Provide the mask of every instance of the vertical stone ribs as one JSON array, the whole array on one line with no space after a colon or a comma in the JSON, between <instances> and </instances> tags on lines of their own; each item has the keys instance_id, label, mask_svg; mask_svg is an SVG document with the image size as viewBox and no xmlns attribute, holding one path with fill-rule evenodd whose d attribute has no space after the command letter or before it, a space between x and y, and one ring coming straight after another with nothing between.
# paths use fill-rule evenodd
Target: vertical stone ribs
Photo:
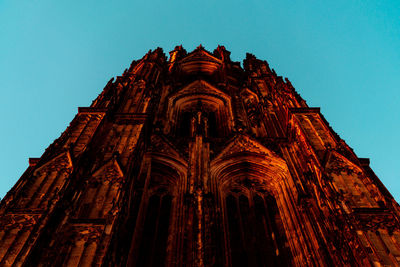
<instances>
[{"instance_id":1,"label":"vertical stone ribs","mask_svg":"<svg viewBox=\"0 0 400 267\"><path fill-rule=\"evenodd\" d=\"M1 207L2 215L0 218L0 235L1 239L0 250L0 263L5 266L11 266L12 263L19 264L23 263L29 251L42 231L49 218L49 214L53 211L63 192L69 176L72 171L72 163L69 151L63 153L33 171L28 168L26 174L13 189L6 197Z\"/></svg>"},{"instance_id":2,"label":"vertical stone ribs","mask_svg":"<svg viewBox=\"0 0 400 267\"><path fill-rule=\"evenodd\" d=\"M176 46L168 60L160 48L150 51L141 59L133 62L121 76L111 79L90 107L81 107L69 126L38 159L30 159L28 169L0 203L0 266L267 266L400 266L400 241L399 206L368 165L368 160L358 158L351 149L331 128L318 108L308 107L287 78L283 79L265 62L248 53L242 67L230 59L230 52L220 45L211 53L200 46L189 53L181 46Z\"/></svg>"}]
</instances>

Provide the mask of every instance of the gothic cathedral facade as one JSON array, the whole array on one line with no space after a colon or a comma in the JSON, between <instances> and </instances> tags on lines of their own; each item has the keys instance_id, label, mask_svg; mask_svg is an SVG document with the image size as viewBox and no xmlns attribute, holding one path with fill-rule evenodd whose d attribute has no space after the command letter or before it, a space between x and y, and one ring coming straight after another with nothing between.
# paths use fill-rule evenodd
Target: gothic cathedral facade
<instances>
[{"instance_id":1,"label":"gothic cathedral facade","mask_svg":"<svg viewBox=\"0 0 400 267\"><path fill-rule=\"evenodd\" d=\"M248 53L242 65L230 59L230 52L220 45L211 53L200 46L189 54L181 45L171 51L168 59L160 48L150 51L141 59L133 62L123 75L111 80L89 107L81 107L67 129L46 150L40 158L31 158L27 170L3 199L0 206L0 266L283 266L398 266L400 262L400 241L399 206L371 169L368 159L358 158L352 150L331 128L318 108L309 107L288 81L275 73L266 62Z\"/></svg>"}]
</instances>

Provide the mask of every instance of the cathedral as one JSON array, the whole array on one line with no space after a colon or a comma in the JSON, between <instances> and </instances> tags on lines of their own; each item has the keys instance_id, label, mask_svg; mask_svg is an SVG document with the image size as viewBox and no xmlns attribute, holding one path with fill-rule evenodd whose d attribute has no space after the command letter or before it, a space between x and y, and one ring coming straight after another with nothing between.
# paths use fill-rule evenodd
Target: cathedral
<instances>
[{"instance_id":1,"label":"cathedral","mask_svg":"<svg viewBox=\"0 0 400 267\"><path fill-rule=\"evenodd\" d=\"M142 59L133 61L120 77L111 80L89 107L79 107L75 117L63 133L46 149L41 158L29 158L29 167L0 203L0 266L194 266L400 266L400 211L397 203L369 166L369 159L357 157L351 148L335 133L318 108L308 106L288 80L279 75L265 62L248 53L242 64L231 60L229 51L219 45L212 53L201 46L189 53L180 45L166 56L161 48L149 51Z\"/></svg>"}]
</instances>

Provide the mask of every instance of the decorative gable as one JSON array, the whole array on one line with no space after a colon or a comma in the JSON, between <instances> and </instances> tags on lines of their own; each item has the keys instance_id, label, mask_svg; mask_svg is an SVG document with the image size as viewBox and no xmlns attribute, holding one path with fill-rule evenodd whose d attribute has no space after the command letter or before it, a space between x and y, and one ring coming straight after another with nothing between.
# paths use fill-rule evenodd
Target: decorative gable
<instances>
[{"instance_id":1,"label":"decorative gable","mask_svg":"<svg viewBox=\"0 0 400 267\"><path fill-rule=\"evenodd\" d=\"M181 156L173 146L172 144L171 144L164 138L158 135L152 135L151 140L151 145L150 149L152 153L162 154L166 155L170 157L176 157L181 158Z\"/></svg>"},{"instance_id":2,"label":"decorative gable","mask_svg":"<svg viewBox=\"0 0 400 267\"><path fill-rule=\"evenodd\" d=\"M94 172L92 176L98 180L102 181L117 182L121 182L121 180L124 175L122 170L115 157L114 157L104 165Z\"/></svg>"},{"instance_id":3,"label":"decorative gable","mask_svg":"<svg viewBox=\"0 0 400 267\"><path fill-rule=\"evenodd\" d=\"M190 53L180 61L181 64L190 63L188 62L192 63L194 61L204 61L213 62L221 65L222 61L209 53L201 47Z\"/></svg>"},{"instance_id":4,"label":"decorative gable","mask_svg":"<svg viewBox=\"0 0 400 267\"><path fill-rule=\"evenodd\" d=\"M241 134L239 135L233 139L233 141L226 146L215 159L215 160L223 158L234 154L247 153L253 153L266 156L268 157L279 158L275 153L264 147L264 146L257 142L251 139L248 136Z\"/></svg>"},{"instance_id":5,"label":"decorative gable","mask_svg":"<svg viewBox=\"0 0 400 267\"><path fill-rule=\"evenodd\" d=\"M34 172L34 176L36 176L41 173L45 172L58 171L68 169L72 169L73 166L71 156L68 150L55 157L36 169Z\"/></svg>"},{"instance_id":6,"label":"decorative gable","mask_svg":"<svg viewBox=\"0 0 400 267\"><path fill-rule=\"evenodd\" d=\"M328 172L333 173L339 175L343 172L348 174L350 175L354 173L358 175L362 175L362 169L337 152L333 151L329 156L325 167Z\"/></svg>"},{"instance_id":7,"label":"decorative gable","mask_svg":"<svg viewBox=\"0 0 400 267\"><path fill-rule=\"evenodd\" d=\"M211 74L215 72L222 64L221 60L213 56L203 49L199 48L182 59L179 63L183 72L185 72L189 74L193 73L202 72L207 74Z\"/></svg>"},{"instance_id":8,"label":"decorative gable","mask_svg":"<svg viewBox=\"0 0 400 267\"><path fill-rule=\"evenodd\" d=\"M209 83L203 80L197 80L187 85L182 89L175 93L176 94L171 95L170 100L174 101L175 103L176 99L178 99L182 97L191 95L196 94L201 94L213 96L216 96L224 101L224 104L230 100L230 98L227 94L220 90L215 87Z\"/></svg>"}]
</instances>

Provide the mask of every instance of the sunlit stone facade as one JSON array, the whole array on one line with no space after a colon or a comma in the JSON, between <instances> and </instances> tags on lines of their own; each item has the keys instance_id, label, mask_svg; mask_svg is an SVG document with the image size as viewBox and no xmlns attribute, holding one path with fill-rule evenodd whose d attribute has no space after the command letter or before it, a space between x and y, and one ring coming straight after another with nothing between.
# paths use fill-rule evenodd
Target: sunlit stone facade
<instances>
[{"instance_id":1,"label":"sunlit stone facade","mask_svg":"<svg viewBox=\"0 0 400 267\"><path fill-rule=\"evenodd\" d=\"M310 108L296 92L289 81L276 74L267 63L248 53L242 65L230 60L230 53L219 45L212 54L200 46L189 54L181 46L172 51L168 60L161 48L151 51L130 66L122 75L109 82L90 107L82 107L65 132L49 146L40 158L30 159L28 169L0 203L0 266L319 266L394 266L400 262L399 206L370 168L367 159L358 158L351 149L330 127L318 108Z\"/></svg>"}]
</instances>

